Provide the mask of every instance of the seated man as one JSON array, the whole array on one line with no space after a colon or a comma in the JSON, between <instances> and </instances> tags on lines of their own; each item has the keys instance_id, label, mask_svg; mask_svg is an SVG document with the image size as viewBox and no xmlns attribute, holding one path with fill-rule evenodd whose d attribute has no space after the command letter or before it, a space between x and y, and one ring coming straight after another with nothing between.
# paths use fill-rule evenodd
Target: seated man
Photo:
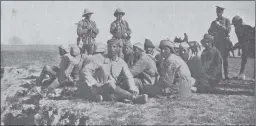
<instances>
[{"instance_id":1,"label":"seated man","mask_svg":"<svg viewBox=\"0 0 256 126\"><path fill-rule=\"evenodd\" d=\"M130 70L133 75L134 79L135 77L135 82L138 87L139 87L140 93L145 93L144 90L144 85L152 85L156 83L157 79L158 72L157 71L156 64L153 59L152 59L147 55L145 54L143 49L143 45L139 43L135 43L133 47L134 52L134 56L137 60L138 59L131 67Z\"/></svg>"},{"instance_id":2,"label":"seated man","mask_svg":"<svg viewBox=\"0 0 256 126\"><path fill-rule=\"evenodd\" d=\"M149 58L152 58L155 62L159 73L160 71L159 72L160 69L160 62L161 58L160 60L161 56L160 58L160 53L156 50L154 45L153 44L149 39L145 39L144 48L146 52L147 55L151 57Z\"/></svg>"},{"instance_id":3,"label":"seated man","mask_svg":"<svg viewBox=\"0 0 256 126\"><path fill-rule=\"evenodd\" d=\"M56 88L60 86L70 85L74 85L79 78L79 72L81 69L83 60L85 56L80 54L80 50L78 46L72 46L69 52L69 49L68 45L61 45L63 46L59 46L59 54L61 57L61 61L58 68L58 66L48 67L50 66L45 66L42 71L40 75L37 79L37 84L41 85L42 83L49 85L49 88L52 89ZM43 83L44 78L45 80L46 75L49 75L50 79L45 81ZM52 83L57 77L59 82L60 83Z\"/></svg>"},{"instance_id":4,"label":"seated man","mask_svg":"<svg viewBox=\"0 0 256 126\"><path fill-rule=\"evenodd\" d=\"M156 85L147 85L145 86L145 90L149 96L154 96L158 94L167 95L178 96L185 97L190 95L191 93L191 88L194 84L196 80L192 78L188 67L186 63L180 57L176 55L176 52L174 48L175 46L174 42L172 42L169 40L162 40L160 43L159 47L161 50L161 56L164 58L163 65L160 71L160 76L159 80Z\"/></svg>"},{"instance_id":5,"label":"seated man","mask_svg":"<svg viewBox=\"0 0 256 126\"><path fill-rule=\"evenodd\" d=\"M202 53L201 55L201 59L202 63L203 71L206 75L207 81L205 82L208 82L210 86L214 86L215 84L219 83L222 78L222 61L223 63L222 57L219 51L213 45L214 40L212 36L208 34L205 34L203 39L201 41L202 44L205 48Z\"/></svg>"},{"instance_id":6,"label":"seated man","mask_svg":"<svg viewBox=\"0 0 256 126\"><path fill-rule=\"evenodd\" d=\"M201 58L199 56L195 55L192 54L192 50L191 50L189 45L187 44L189 43L182 43L180 44L179 53L181 57L187 64L191 73L191 78L192 76L195 80L196 78L195 87L196 87L198 92L204 92L206 87L210 85L208 85L207 79L203 71L201 60Z\"/></svg>"},{"instance_id":7,"label":"seated man","mask_svg":"<svg viewBox=\"0 0 256 126\"><path fill-rule=\"evenodd\" d=\"M145 103L147 100L147 95L138 96L139 92L139 91L135 84L134 79L127 65L124 60L123 60L117 56L118 51L118 41L115 39L111 39L107 41L108 45L108 54L98 59L97 62L91 62L86 65L83 69L81 73L81 78L83 82L83 84L87 84L91 89L92 95L95 99L97 101L108 100L109 98L110 97L118 101L122 100L121 101L126 99L131 100L135 103Z\"/></svg>"},{"instance_id":8,"label":"seated man","mask_svg":"<svg viewBox=\"0 0 256 126\"><path fill-rule=\"evenodd\" d=\"M128 41L125 43L124 44L123 48L124 60L127 64L129 68L134 64L134 59L133 50L131 49L133 49L132 45L130 41Z\"/></svg>"}]
</instances>

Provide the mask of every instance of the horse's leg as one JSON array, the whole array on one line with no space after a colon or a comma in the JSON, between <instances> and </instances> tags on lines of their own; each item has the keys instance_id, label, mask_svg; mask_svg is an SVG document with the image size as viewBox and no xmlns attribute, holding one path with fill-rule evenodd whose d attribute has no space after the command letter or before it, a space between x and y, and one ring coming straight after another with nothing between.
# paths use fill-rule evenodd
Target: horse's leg
<instances>
[{"instance_id":1,"label":"horse's leg","mask_svg":"<svg viewBox=\"0 0 256 126\"><path fill-rule=\"evenodd\" d=\"M239 47L238 52L238 56L241 56L241 49Z\"/></svg>"},{"instance_id":2,"label":"horse's leg","mask_svg":"<svg viewBox=\"0 0 256 126\"><path fill-rule=\"evenodd\" d=\"M201 52L201 47L198 43L198 47Z\"/></svg>"},{"instance_id":3,"label":"horse's leg","mask_svg":"<svg viewBox=\"0 0 256 126\"><path fill-rule=\"evenodd\" d=\"M233 56L234 57L235 57L233 48L231 51Z\"/></svg>"}]
</instances>

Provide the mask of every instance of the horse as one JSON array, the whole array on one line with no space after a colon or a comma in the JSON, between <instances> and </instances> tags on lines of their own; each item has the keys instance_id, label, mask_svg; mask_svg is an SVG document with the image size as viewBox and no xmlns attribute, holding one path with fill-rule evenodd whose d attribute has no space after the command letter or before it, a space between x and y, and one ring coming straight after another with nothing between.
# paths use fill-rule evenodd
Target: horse
<instances>
[{"instance_id":1,"label":"horse","mask_svg":"<svg viewBox=\"0 0 256 126\"><path fill-rule=\"evenodd\" d=\"M192 52L192 54L193 54L197 55L198 53L198 48L201 52L201 47L199 43L196 41L188 41L188 36L185 32L184 34L184 38L182 41L181 37L177 38L177 36L175 37L174 42L177 43L187 42L190 47L190 48Z\"/></svg>"},{"instance_id":2,"label":"horse","mask_svg":"<svg viewBox=\"0 0 256 126\"><path fill-rule=\"evenodd\" d=\"M189 41L189 42L187 42L189 45L191 50L192 50L192 54L198 55L198 51L200 50L201 51L201 47L200 44L197 41ZM198 49L200 49L198 50Z\"/></svg>"}]
</instances>

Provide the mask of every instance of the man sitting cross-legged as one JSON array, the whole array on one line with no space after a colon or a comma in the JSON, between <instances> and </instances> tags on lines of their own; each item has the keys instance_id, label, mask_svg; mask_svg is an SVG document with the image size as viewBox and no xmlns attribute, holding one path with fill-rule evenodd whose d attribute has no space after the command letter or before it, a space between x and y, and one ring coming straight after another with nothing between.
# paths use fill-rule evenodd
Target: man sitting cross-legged
<instances>
[{"instance_id":1,"label":"man sitting cross-legged","mask_svg":"<svg viewBox=\"0 0 256 126\"><path fill-rule=\"evenodd\" d=\"M144 88L146 93L150 96L155 96L159 94L165 95L173 97L179 96L184 97L190 96L192 86L194 85L195 81L191 76L189 69L187 65L176 53L175 48L174 50L175 44L175 43L168 40L162 40L160 43L159 47L161 50L161 55L164 59L163 64L160 70L160 76L159 80L156 84L152 85L146 85Z\"/></svg>"},{"instance_id":2,"label":"man sitting cross-legged","mask_svg":"<svg viewBox=\"0 0 256 126\"><path fill-rule=\"evenodd\" d=\"M136 85L135 84L134 79L125 61L117 56L118 49L117 45L118 43L117 39L111 39L107 41L108 45L108 54L98 58L97 62L92 62L94 61L87 63L81 72L82 85L83 84L87 84L87 85L90 89L92 93L92 98L97 101L108 100L110 98L118 101L122 101L126 99L129 100L133 101L135 103L145 103L147 100L147 95L143 95L139 96L139 91Z\"/></svg>"}]
</instances>

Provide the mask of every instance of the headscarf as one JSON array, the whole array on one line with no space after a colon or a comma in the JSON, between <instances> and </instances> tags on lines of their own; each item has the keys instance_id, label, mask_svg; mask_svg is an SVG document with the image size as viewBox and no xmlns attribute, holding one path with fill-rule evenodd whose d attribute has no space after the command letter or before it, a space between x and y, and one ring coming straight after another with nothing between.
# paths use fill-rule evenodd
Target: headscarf
<instances>
[{"instance_id":1,"label":"headscarf","mask_svg":"<svg viewBox=\"0 0 256 126\"><path fill-rule=\"evenodd\" d=\"M132 46L138 48L142 51L144 52L143 45L144 44L142 44L138 42L139 43L136 43Z\"/></svg>"},{"instance_id":2,"label":"headscarf","mask_svg":"<svg viewBox=\"0 0 256 126\"><path fill-rule=\"evenodd\" d=\"M74 46L71 46L70 50L70 54L74 56L76 56L80 54L80 48L76 45L72 45Z\"/></svg>"},{"instance_id":3,"label":"headscarf","mask_svg":"<svg viewBox=\"0 0 256 126\"><path fill-rule=\"evenodd\" d=\"M65 50L67 53L70 52L69 47L69 45L67 44L63 44L59 46L59 48Z\"/></svg>"},{"instance_id":4,"label":"headscarf","mask_svg":"<svg viewBox=\"0 0 256 126\"><path fill-rule=\"evenodd\" d=\"M169 40L161 40L160 45L159 43L159 48L166 47L167 47L171 49L173 53L177 54L174 48L175 47L175 43Z\"/></svg>"}]
</instances>

